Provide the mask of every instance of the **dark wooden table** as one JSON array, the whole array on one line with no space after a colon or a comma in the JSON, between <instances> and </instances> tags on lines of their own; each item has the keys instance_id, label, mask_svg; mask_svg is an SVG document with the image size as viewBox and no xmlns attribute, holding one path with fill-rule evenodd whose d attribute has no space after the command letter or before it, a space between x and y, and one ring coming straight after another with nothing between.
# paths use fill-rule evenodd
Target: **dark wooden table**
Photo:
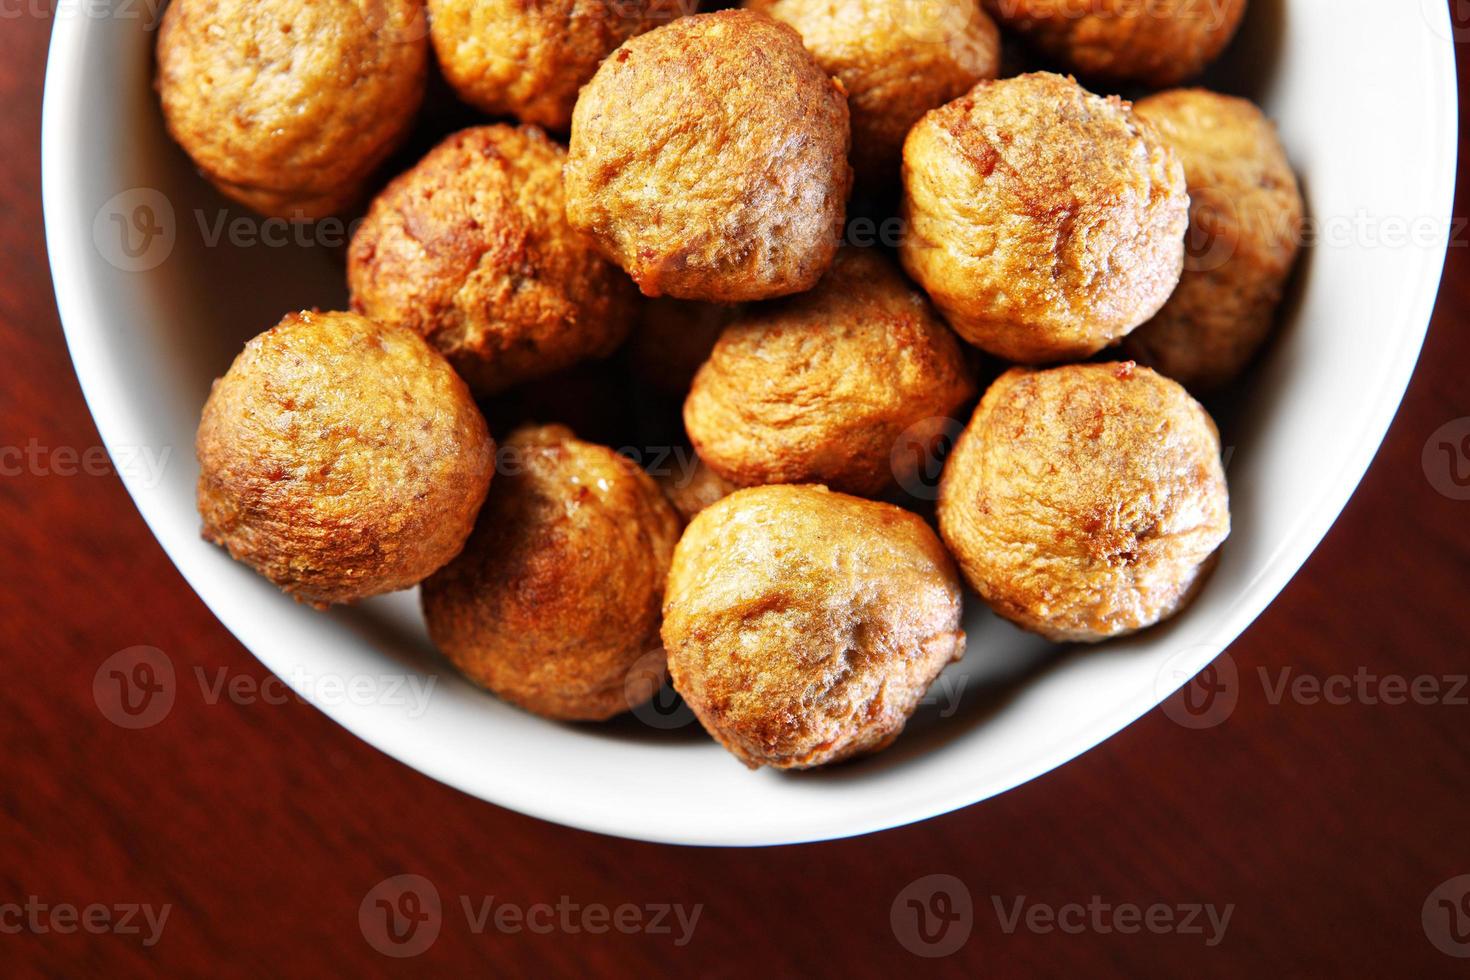
<instances>
[{"instance_id":1,"label":"dark wooden table","mask_svg":"<svg viewBox=\"0 0 1470 980\"><path fill-rule=\"evenodd\" d=\"M470 799L382 756L304 704L235 704L180 698L163 724L133 732L107 722L93 700L93 675L112 652L144 643L165 650L178 666L264 681L268 675L212 617L155 544L116 477L96 469L98 438L69 364L51 293L39 200L39 117L48 20L17 3L0 22L0 161L0 445L10 449L0 481L0 752L0 973L187 972L200 975L464 970L716 975L849 973L866 976L928 966L1008 974L1257 974L1448 975L1470 966L1437 950L1470 926L1459 890L1441 907L1436 886L1470 871L1470 707L1456 680L1470 670L1470 503L1438 493L1420 462L1423 446L1441 424L1470 414L1470 248L1453 247L1424 356L1388 439L1346 512L1295 581L1229 651L1245 678L1237 710L1223 725L1188 731L1157 711L1076 762L998 799L921 824L857 840L763 850L684 849L632 843L556 827ZM380 956L359 926L359 908L375 884L404 872L426 876L445 904L439 938L417 959ZM889 911L915 895L935 914L944 910L924 876L954 876L973 900L973 931L951 958L921 961L923 938ZM627 904L703 906L690 942L679 934L582 929L584 911ZM490 897L525 910L544 902L576 929L474 932L459 903ZM1341 698L1273 697L1257 670L1286 667L1307 678L1373 675ZM1396 678L1437 680L1436 703L1387 704ZM1181 928L1191 906L1232 915L1220 942L1202 911L1200 933ZM158 942L136 905L171 906ZM45 465L13 465L31 446Z\"/></svg>"}]
</instances>

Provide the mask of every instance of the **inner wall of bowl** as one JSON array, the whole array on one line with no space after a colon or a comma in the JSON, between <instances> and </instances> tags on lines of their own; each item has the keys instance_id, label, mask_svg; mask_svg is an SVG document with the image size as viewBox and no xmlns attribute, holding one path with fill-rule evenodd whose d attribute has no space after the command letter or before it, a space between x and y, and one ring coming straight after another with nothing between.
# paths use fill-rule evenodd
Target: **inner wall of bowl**
<instances>
[{"instance_id":1,"label":"inner wall of bowl","mask_svg":"<svg viewBox=\"0 0 1470 980\"><path fill-rule=\"evenodd\" d=\"M1301 263L1289 319L1242 396L1220 403L1235 526L1210 583L1184 616L1142 635L1089 649L1057 649L994 618L974 596L968 602L969 653L942 678L902 739L874 759L809 774L748 773L691 724L667 729L630 720L603 726L558 726L515 710L462 682L431 650L411 592L320 615L296 604L198 537L192 435L211 381L225 370L243 342L290 310L344 303L342 248L330 244L232 245L268 227L210 190L164 131L150 82L153 34L145 19L58 20L47 92L46 172L48 233L68 340L96 420L146 520L195 589L254 655L349 729L416 768L485 799L563 823L648 839L713 843L767 843L839 836L906 822L995 794L1065 761L1135 719L1214 657L1272 598L1326 530L1377 446L1418 349L1433 283L1425 279L1434 248L1373 249L1356 242L1315 248ZM1443 150L1427 140L1444 117L1441 40L1418 10L1346 18L1330 0L1254 0L1240 39L1212 77L1222 89L1252 96L1277 120L1315 218L1323 222L1358 213L1434 217L1423 190L1444 185ZM167 201L175 240L163 261L135 271L110 237L151 189ZM326 698L325 680L406 674L430 692L427 702ZM124 459L163 458L161 477ZM194 679L180 664L183 697Z\"/></svg>"}]
</instances>

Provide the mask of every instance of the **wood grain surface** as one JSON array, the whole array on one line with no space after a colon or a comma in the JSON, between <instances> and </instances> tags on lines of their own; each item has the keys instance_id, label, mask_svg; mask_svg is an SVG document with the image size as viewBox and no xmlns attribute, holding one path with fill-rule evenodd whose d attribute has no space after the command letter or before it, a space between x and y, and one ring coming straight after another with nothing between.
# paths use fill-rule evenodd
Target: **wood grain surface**
<instances>
[{"instance_id":1,"label":"wood grain surface","mask_svg":"<svg viewBox=\"0 0 1470 980\"><path fill-rule=\"evenodd\" d=\"M1455 680L1470 671L1470 502L1441 494L1448 470L1426 471L1422 450L1439 427L1470 414L1470 251L1460 230L1421 362L1389 437L1345 513L1298 577L1228 652L1243 681L1234 714L1214 728L1186 729L1157 710L1079 760L997 799L911 827L844 842L760 850L687 849L633 843L555 827L469 798L381 755L302 703L240 703L181 696L161 724L129 731L106 720L93 697L93 677L109 654L141 644L163 649L180 671L258 685L269 677L195 597L149 534L116 477L99 464L98 438L69 363L51 292L39 199L39 118L48 19L26 5L6 5L0 40L0 445L13 450L0 458L0 609L0 971L8 975L307 975L412 973L876 976L921 969L994 975L1455 975L1470 965L1437 949L1470 928L1461 891L1431 892L1470 869L1470 707ZM403 873L425 876L442 900L439 936L416 958L380 955L358 918L379 882ZM657 905L700 912L689 935L670 911L667 931L621 931L596 916L629 905L647 926ZM1272 696L1282 667L1308 682L1347 676L1348 697ZM1437 682L1439 694L1395 705L1389 678ZM962 887L948 906L928 875L951 875ZM170 909L157 938L134 906ZM531 916L518 932L493 913L501 904ZM967 935L953 918L967 894L974 910ZM919 958L936 945L963 940L946 958ZM1231 915L1221 937L1207 915Z\"/></svg>"}]
</instances>

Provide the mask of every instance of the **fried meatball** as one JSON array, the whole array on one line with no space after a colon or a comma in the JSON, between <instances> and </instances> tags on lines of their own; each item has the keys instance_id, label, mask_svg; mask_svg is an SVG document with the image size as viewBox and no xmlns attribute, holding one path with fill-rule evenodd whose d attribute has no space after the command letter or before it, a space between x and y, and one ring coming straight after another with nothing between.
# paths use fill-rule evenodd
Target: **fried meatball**
<instances>
[{"instance_id":1,"label":"fried meatball","mask_svg":"<svg viewBox=\"0 0 1470 980\"><path fill-rule=\"evenodd\" d=\"M1003 617L1056 641L1093 642L1144 628L1174 614L1187 602L1231 528L1217 429L1206 411L1176 383L1146 368L1123 363L1066 366L1042 371L1011 369L989 388L945 465L937 508L941 533L971 585Z\"/></svg>"},{"instance_id":2,"label":"fried meatball","mask_svg":"<svg viewBox=\"0 0 1470 980\"><path fill-rule=\"evenodd\" d=\"M953 563L929 526L916 516L893 505L851 497L816 486L774 486L740 490L696 515L678 544L669 577L662 634L674 686L710 734L749 767L806 768L880 750L893 742L937 674L964 653L965 635L960 628L961 588Z\"/></svg>"},{"instance_id":3,"label":"fried meatball","mask_svg":"<svg viewBox=\"0 0 1470 980\"><path fill-rule=\"evenodd\" d=\"M1039 50L1085 77L1111 82L1138 82L1156 88L1173 85L1195 75L1216 58L1233 37L1243 17L1247 0L1024 0L985 0L988 10L1006 26L1028 38Z\"/></svg>"},{"instance_id":4,"label":"fried meatball","mask_svg":"<svg viewBox=\"0 0 1470 980\"><path fill-rule=\"evenodd\" d=\"M903 151L904 217L907 231L900 245L901 260L962 337L989 352L1012 361L1043 362L1085 357L1112 343L1157 312L1177 284L1183 261L1188 201L1183 170L1174 154L1133 114L1128 103L1091 94L1071 80L1046 72L978 84L969 94L927 114L910 132Z\"/></svg>"},{"instance_id":5,"label":"fried meatball","mask_svg":"<svg viewBox=\"0 0 1470 980\"><path fill-rule=\"evenodd\" d=\"M819 287L801 296L754 308L726 329L694 381L684 405L685 428L699 455L717 474L738 485L819 482L858 495L876 496L906 478L891 465L893 445L909 428L932 419L935 426L973 396L974 388L958 340L890 262L870 250L844 249Z\"/></svg>"},{"instance_id":6,"label":"fried meatball","mask_svg":"<svg viewBox=\"0 0 1470 980\"><path fill-rule=\"evenodd\" d=\"M493 125L463 130L447 138L408 171L393 181L375 200L350 245L347 268L353 308L381 320L414 328L435 344L481 396L546 375L585 358L606 356L623 341L631 324L636 293L622 272L598 255L592 241L566 224L561 169L566 153L537 128Z\"/></svg>"},{"instance_id":7,"label":"fried meatball","mask_svg":"<svg viewBox=\"0 0 1470 980\"><path fill-rule=\"evenodd\" d=\"M580 88L592 77L602 59L629 38L685 13L692 13L698 0L543 0L532 4L517 0L428 0L432 42L443 74L462 99L490 115L507 115L560 132L567 130Z\"/></svg>"},{"instance_id":8,"label":"fried meatball","mask_svg":"<svg viewBox=\"0 0 1470 980\"><path fill-rule=\"evenodd\" d=\"M817 65L792 28L750 11L730 10L680 19L628 41L604 61L575 106L566 172L567 210L571 224L592 234L648 295L727 302L764 299L804 291L816 284L838 247L850 183L848 109L841 87Z\"/></svg>"},{"instance_id":9,"label":"fried meatball","mask_svg":"<svg viewBox=\"0 0 1470 980\"><path fill-rule=\"evenodd\" d=\"M723 330L741 314L742 306L735 304L719 304L663 298L645 300L638 322L629 339L628 350L631 365L638 379L665 393L684 397L696 372L708 357Z\"/></svg>"},{"instance_id":10,"label":"fried meatball","mask_svg":"<svg viewBox=\"0 0 1470 980\"><path fill-rule=\"evenodd\" d=\"M1196 391L1208 391L1229 382L1244 368L1270 332L1283 289L1297 255L1305 207L1297 181L1273 125L1256 106L1245 100L1200 90L1182 90L1160 94L1138 102L1136 110L1182 158L1190 193L1190 249L1179 285L1160 313L1128 336L1123 351Z\"/></svg>"},{"instance_id":11,"label":"fried meatball","mask_svg":"<svg viewBox=\"0 0 1470 980\"><path fill-rule=\"evenodd\" d=\"M524 709L546 717L571 720L603 720L635 707L659 686L643 684L646 661L633 684L633 666L659 646L660 607L666 574L679 530L679 519L651 478L631 462L607 448L579 440L564 426L520 428L501 446L499 472L463 554L423 584L422 599L430 635L441 651L471 680Z\"/></svg>"},{"instance_id":12,"label":"fried meatball","mask_svg":"<svg viewBox=\"0 0 1470 980\"><path fill-rule=\"evenodd\" d=\"M301 601L322 607L414 586L454 557L465 543L492 476L494 444L466 386L437 352L411 331L344 312L300 312L250 341L222 379L216 380L203 410L196 446L200 469L197 501L206 537Z\"/></svg>"},{"instance_id":13,"label":"fried meatball","mask_svg":"<svg viewBox=\"0 0 1470 980\"><path fill-rule=\"evenodd\" d=\"M749 6L795 27L821 67L841 81L848 95L852 136L851 162L859 182L871 189L897 180L904 136L925 112L962 95L980 80L997 77L1000 43L997 27L975 0L943 0L937 3L908 0L749 0Z\"/></svg>"},{"instance_id":14,"label":"fried meatball","mask_svg":"<svg viewBox=\"0 0 1470 980\"><path fill-rule=\"evenodd\" d=\"M695 455L691 469L675 468L659 475L658 482L673 506L686 523L701 511L739 489L736 485L720 477Z\"/></svg>"},{"instance_id":15,"label":"fried meatball","mask_svg":"<svg viewBox=\"0 0 1470 980\"><path fill-rule=\"evenodd\" d=\"M158 37L156 81L168 130L202 172L224 195L261 213L299 220L316 218L344 210L361 198L375 169L408 133L424 94L428 60L422 0L386 0L368 5L346 0L175 0L168 5Z\"/></svg>"}]
</instances>

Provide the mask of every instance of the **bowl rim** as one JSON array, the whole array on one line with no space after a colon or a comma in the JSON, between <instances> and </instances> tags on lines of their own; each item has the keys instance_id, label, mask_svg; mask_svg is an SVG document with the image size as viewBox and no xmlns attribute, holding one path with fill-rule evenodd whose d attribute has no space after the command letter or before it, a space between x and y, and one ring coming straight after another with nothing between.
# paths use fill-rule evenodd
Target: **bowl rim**
<instances>
[{"instance_id":1,"label":"bowl rim","mask_svg":"<svg viewBox=\"0 0 1470 980\"><path fill-rule=\"evenodd\" d=\"M1029 764L1016 767L985 785L905 797L855 814L840 825L785 824L778 830L751 826L651 828L636 815L584 807L569 811L507 781L488 796L483 785L470 786L419 743L391 736L331 705L315 705L352 734L405 765L472 796L538 818L588 831L653 842L710 846L761 846L808 842L854 836L905 825L965 807L1017 787L1081 755L1128 726L1173 692L1162 686L1120 704L1090 727L1079 729L1042 752ZM56 17L53 24L45 76L41 126L42 198L47 250L61 325L85 400L110 457L118 450L123 424L116 407L127 403L126 381L117 367L94 354L88 338L105 329L109 319L102 299L83 274L84 262L70 260L87 250L75 198L67 193L68 175L85 168L73 133L87 89L83 46L89 30L106 21L87 17ZM1290 581L1334 523L1376 455L1414 371L1438 292L1451 223L1446 219L1444 244L1423 250L1418 262L1414 308L1405 312L1406 334L1386 360L1363 427L1335 478L1325 481L1317 505L1305 511L1292 536L1280 542L1266 568L1212 630L1220 647L1196 665L1199 670L1225 650ZM1435 181L1417 189L1424 213L1449 219L1453 206L1458 148L1458 97L1453 35L1447 7L1440 9L1433 64L1426 69L1439 103L1425 140L1430 159L1439 158ZM195 568L184 554L184 537L166 521L161 500L144 492L142 476L122 469L119 476L150 531L193 590L249 652L268 667L264 629L226 600L227 589ZM310 690L297 691L310 701Z\"/></svg>"}]
</instances>

